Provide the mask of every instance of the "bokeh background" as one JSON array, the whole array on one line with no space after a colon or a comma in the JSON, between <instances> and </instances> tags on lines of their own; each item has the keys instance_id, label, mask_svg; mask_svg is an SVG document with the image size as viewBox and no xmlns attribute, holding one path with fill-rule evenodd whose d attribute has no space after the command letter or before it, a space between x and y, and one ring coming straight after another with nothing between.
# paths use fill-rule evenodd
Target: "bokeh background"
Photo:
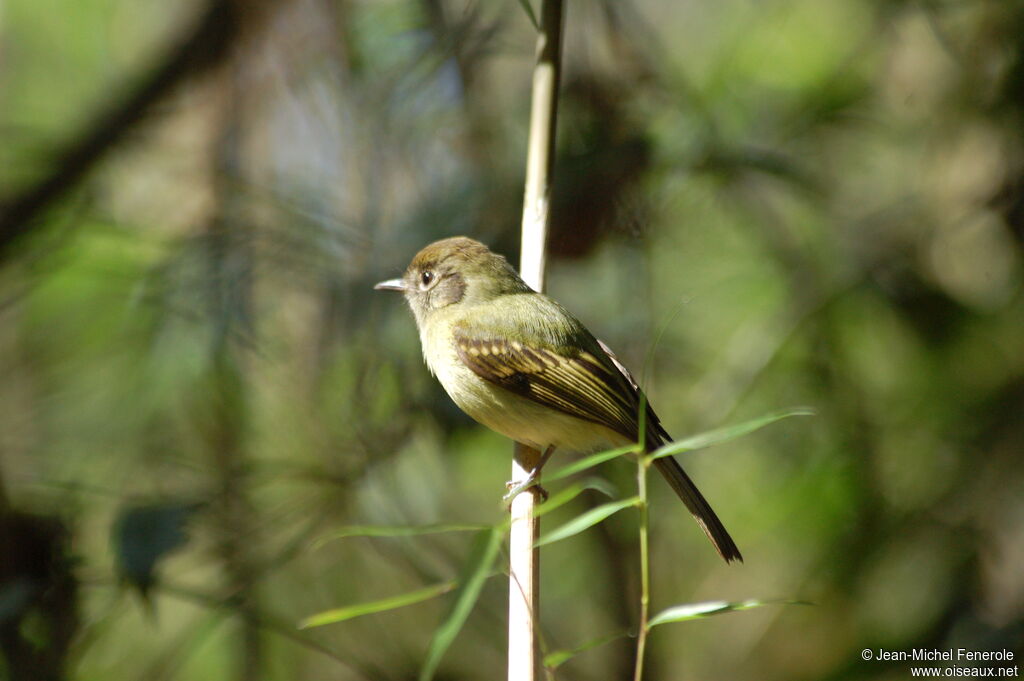
<instances>
[{"instance_id":1,"label":"bokeh background","mask_svg":"<svg viewBox=\"0 0 1024 681\"><path fill-rule=\"evenodd\" d=\"M0 11L0 677L14 679L413 679L451 596L307 631L296 626L310 614L458 578L472 534L336 539L346 526L499 523L511 446L457 412L423 366L412 319L399 297L370 290L374 282L397 275L420 246L443 236L471 234L516 261L534 28L514 0L188 0L5 0ZM650 639L649 679L904 679L909 665L862 661L862 648L1024 650L1024 288L1024 4L1015 0L723 0L569 1L548 289L617 351L642 379L668 430L679 437L800 404L815 408L816 417L787 420L684 461L735 537L747 563L725 567L661 480L653 481L653 608L711 599L778 598L811 601L813 606L774 606L657 628ZM636 515L626 512L542 553L543 635L550 648L567 648L635 625L637 608ZM438 679L502 678L507 582L494 577L443 662ZM623 638L580 655L556 670L559 679L629 679L634 642ZM598 470L620 497L633 494L633 466L618 460ZM544 519L552 527L607 499L595 491Z\"/></svg>"}]
</instances>

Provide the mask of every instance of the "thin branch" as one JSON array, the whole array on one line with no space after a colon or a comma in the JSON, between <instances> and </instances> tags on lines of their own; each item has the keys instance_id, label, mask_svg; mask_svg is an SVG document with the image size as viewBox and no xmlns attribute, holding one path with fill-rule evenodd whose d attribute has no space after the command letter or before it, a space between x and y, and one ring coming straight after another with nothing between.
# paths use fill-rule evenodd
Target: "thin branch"
<instances>
[{"instance_id":1,"label":"thin branch","mask_svg":"<svg viewBox=\"0 0 1024 681\"><path fill-rule=\"evenodd\" d=\"M543 0L537 46L537 60L533 77L531 116L521 236L521 271L524 281L539 291L544 289L545 245L548 226L552 175L554 160L561 53L563 8L562 0Z\"/></svg>"},{"instance_id":2,"label":"thin branch","mask_svg":"<svg viewBox=\"0 0 1024 681\"><path fill-rule=\"evenodd\" d=\"M545 246L549 214L549 203L554 156L564 8L562 0L543 0L537 42L536 63L533 76L531 115L522 225L520 270L525 282L540 292L544 287ZM539 617L539 550L534 547L540 531L534 511L541 495L537 486L528 489L514 498L511 507L509 607L509 644L508 681L534 681L538 668L536 628ZM540 464L541 456L536 450L516 445L512 473L513 484L522 481Z\"/></svg>"},{"instance_id":3,"label":"thin branch","mask_svg":"<svg viewBox=\"0 0 1024 681\"><path fill-rule=\"evenodd\" d=\"M640 614L638 628L636 657L633 681L641 681L642 677L647 635L649 631L648 619L649 615L650 585L649 551L648 538L649 518L647 486L647 474L651 459L645 455L639 455L637 459L637 477L639 502L639 538L641 590L640 599Z\"/></svg>"}]
</instances>

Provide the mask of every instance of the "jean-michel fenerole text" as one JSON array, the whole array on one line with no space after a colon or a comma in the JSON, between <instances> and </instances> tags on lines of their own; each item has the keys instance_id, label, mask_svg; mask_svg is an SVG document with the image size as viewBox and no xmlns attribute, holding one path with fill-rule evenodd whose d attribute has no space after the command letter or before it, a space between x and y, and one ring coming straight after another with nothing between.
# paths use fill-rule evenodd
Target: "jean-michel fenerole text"
<instances>
[{"instance_id":1,"label":"jean-michel fenerole text","mask_svg":"<svg viewBox=\"0 0 1024 681\"><path fill-rule=\"evenodd\" d=\"M992 651L976 651L963 648L951 649L938 649L917 648L909 650L891 650L879 649L875 651L874 660L879 661L958 661L962 662L983 661L1012 661L1015 657L1013 651L1003 649Z\"/></svg>"}]
</instances>

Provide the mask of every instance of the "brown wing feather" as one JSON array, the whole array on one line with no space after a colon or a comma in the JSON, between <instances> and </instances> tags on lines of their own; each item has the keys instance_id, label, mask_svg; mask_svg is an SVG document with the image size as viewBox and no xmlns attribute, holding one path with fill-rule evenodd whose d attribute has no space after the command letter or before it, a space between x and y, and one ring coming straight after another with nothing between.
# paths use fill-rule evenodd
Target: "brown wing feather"
<instances>
[{"instance_id":1,"label":"brown wing feather","mask_svg":"<svg viewBox=\"0 0 1024 681\"><path fill-rule=\"evenodd\" d=\"M639 428L637 416L640 406L640 390L632 376L604 344L597 340L603 358L582 350L570 355L546 348L528 347L519 342L500 338L482 338L473 336L460 326L454 329L455 347L460 360L480 377L512 392L567 414L607 427L629 439L636 440ZM655 465L690 511L725 561L742 560L740 552L712 508L673 457L656 459ZM648 452L671 439L648 403L645 410Z\"/></svg>"},{"instance_id":2,"label":"brown wing feather","mask_svg":"<svg viewBox=\"0 0 1024 681\"><path fill-rule=\"evenodd\" d=\"M505 339L475 337L458 327L454 331L455 346L460 360L480 377L512 392L578 418L605 426L632 440L636 437L637 427L635 414L638 408L633 391L622 384L623 377L606 366L594 355L581 350L574 356L568 356L546 348L528 347L518 342Z\"/></svg>"}]
</instances>

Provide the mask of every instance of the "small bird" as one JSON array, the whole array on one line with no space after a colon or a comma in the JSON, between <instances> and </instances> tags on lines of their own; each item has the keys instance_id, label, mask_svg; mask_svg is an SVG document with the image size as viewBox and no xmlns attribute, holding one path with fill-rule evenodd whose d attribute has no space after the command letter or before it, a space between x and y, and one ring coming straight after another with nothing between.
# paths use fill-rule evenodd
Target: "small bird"
<instances>
[{"instance_id":1,"label":"small bird","mask_svg":"<svg viewBox=\"0 0 1024 681\"><path fill-rule=\"evenodd\" d=\"M402 291L415 316L425 362L455 403L473 419L497 432L544 453L541 466L555 448L587 453L638 442L641 392L632 376L603 343L556 301L528 287L503 256L493 253L484 244L466 237L453 237L427 245L414 257L402 278L381 282L374 289ZM662 457L653 462L686 506L725 561L743 560L738 548L707 501L674 458ZM647 401L644 446L649 453L671 439Z\"/></svg>"}]
</instances>

